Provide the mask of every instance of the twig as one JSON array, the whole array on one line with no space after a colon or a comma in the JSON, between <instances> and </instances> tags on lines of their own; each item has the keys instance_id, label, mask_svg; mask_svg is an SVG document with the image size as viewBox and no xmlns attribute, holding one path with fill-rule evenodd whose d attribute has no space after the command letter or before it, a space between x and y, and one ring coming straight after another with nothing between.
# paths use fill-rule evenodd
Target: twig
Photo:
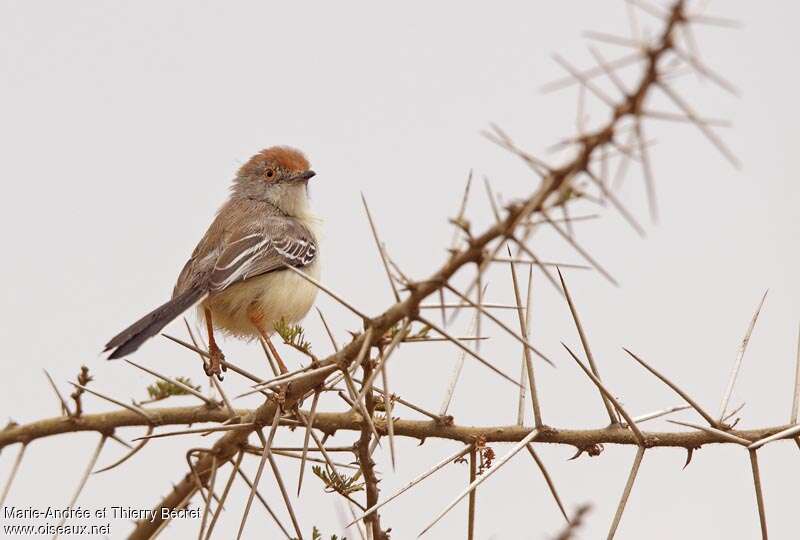
<instances>
[{"instance_id":1,"label":"twig","mask_svg":"<svg viewBox=\"0 0 800 540\"><path fill-rule=\"evenodd\" d=\"M377 505L379 494L378 483L379 481L375 472L375 463L371 457L375 447L370 442L371 435L375 436L374 444L379 446L379 437L371 423L368 425L362 425L360 437L355 445L356 455L364 480L364 486L366 494L366 507ZM379 513L375 512L364 521L373 540L389 540L388 535L382 530ZM373 391L366 386L367 390L364 396L364 408L367 416L371 418L374 413L375 405ZM368 358L362 365L365 380L369 379L372 373L372 367ZM364 343L369 343L367 338Z\"/></svg>"},{"instance_id":2,"label":"twig","mask_svg":"<svg viewBox=\"0 0 800 540\"><path fill-rule=\"evenodd\" d=\"M78 385L72 384L77 387L70 396L75 403L75 409L73 416L77 418L81 416L83 412L82 395L86 390L84 387L94 379L89 373L88 367L84 365L85 366L81 366L80 371L77 376Z\"/></svg>"},{"instance_id":3,"label":"twig","mask_svg":"<svg viewBox=\"0 0 800 540\"><path fill-rule=\"evenodd\" d=\"M146 412L139 407L122 402L81 385L70 382L75 388L92 394L133 412L140 415L151 423L152 421Z\"/></svg>"}]
</instances>

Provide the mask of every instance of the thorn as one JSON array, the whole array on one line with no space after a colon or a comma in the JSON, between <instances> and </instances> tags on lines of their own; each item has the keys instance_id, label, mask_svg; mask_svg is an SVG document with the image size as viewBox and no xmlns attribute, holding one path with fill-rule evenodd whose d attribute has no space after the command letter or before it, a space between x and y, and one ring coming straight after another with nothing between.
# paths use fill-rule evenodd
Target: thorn
<instances>
[{"instance_id":1,"label":"thorn","mask_svg":"<svg viewBox=\"0 0 800 540\"><path fill-rule=\"evenodd\" d=\"M369 508L358 518L346 525L346 528L348 528L358 521L362 521L365 518L393 500L403 493L442 468L448 464L462 457L470 451L472 444L463 447L455 453L445 458L429 469L416 477L410 482L380 503ZM420 447L424 443L425 439L422 439L419 444Z\"/></svg>"},{"instance_id":2,"label":"thorn","mask_svg":"<svg viewBox=\"0 0 800 540\"><path fill-rule=\"evenodd\" d=\"M480 476L473 482L461 493L442 511L437 516L417 537L420 537L433 527L437 522L465 497L484 481L490 477L531 441L532 441L540 434L540 430L534 429L525 437L520 442L516 443L512 449L495 463L493 467Z\"/></svg>"},{"instance_id":3,"label":"thorn","mask_svg":"<svg viewBox=\"0 0 800 540\"><path fill-rule=\"evenodd\" d=\"M591 369L595 376L601 381L600 375L589 345L588 340L582 325L575 306L560 269L557 268L558 274L563 291L583 348ZM611 425L615 425L619 424L619 420L615 414L609 401L601 391L600 395L607 412Z\"/></svg>"},{"instance_id":4,"label":"thorn","mask_svg":"<svg viewBox=\"0 0 800 540\"><path fill-rule=\"evenodd\" d=\"M640 447L646 447L646 441L644 436L638 428L633 420L619 403L617 399L613 396L597 377L590 371L566 345L562 341L562 345L572 357L589 378L614 406L626 421Z\"/></svg>"},{"instance_id":5,"label":"thorn","mask_svg":"<svg viewBox=\"0 0 800 540\"><path fill-rule=\"evenodd\" d=\"M719 422L721 423L726 414L727 409L737 378L742 366L743 359L753 331L761 310L764 304L768 292L768 288L764 293L754 314L748 326L746 333L741 342L726 390L724 394L720 408Z\"/></svg>"},{"instance_id":6,"label":"thorn","mask_svg":"<svg viewBox=\"0 0 800 540\"><path fill-rule=\"evenodd\" d=\"M500 370L476 353L470 350L459 341L451 336L445 331L428 320L418 316L417 319L420 322L429 326L435 331L457 346L459 348L502 377L516 386L519 384L511 377Z\"/></svg>"},{"instance_id":7,"label":"thorn","mask_svg":"<svg viewBox=\"0 0 800 540\"><path fill-rule=\"evenodd\" d=\"M691 462L693 455L694 448L690 447L691 448L687 448L687 457L684 465L682 469L685 470Z\"/></svg>"},{"instance_id":8,"label":"thorn","mask_svg":"<svg viewBox=\"0 0 800 540\"><path fill-rule=\"evenodd\" d=\"M613 521L608 536L608 540L612 540L617 530L628 499L632 490L645 450L645 446L640 446L638 449L627 481Z\"/></svg>"},{"instance_id":9,"label":"thorn","mask_svg":"<svg viewBox=\"0 0 800 540\"><path fill-rule=\"evenodd\" d=\"M330 289L321 284L320 282L306 274L306 273L287 264L283 267L293 272L318 288L362 319L366 320L370 319L364 313L354 307L339 295L335 293Z\"/></svg>"},{"instance_id":10,"label":"thorn","mask_svg":"<svg viewBox=\"0 0 800 540\"><path fill-rule=\"evenodd\" d=\"M718 423L701 407L684 392L668 379L646 363L639 357L626 348L622 347L624 351L652 374L663 382L673 390L698 412L712 427L717 427Z\"/></svg>"},{"instance_id":11,"label":"thorn","mask_svg":"<svg viewBox=\"0 0 800 540\"><path fill-rule=\"evenodd\" d=\"M391 274L385 254L385 249L384 245L380 240L366 200L362 191L361 196L362 201L368 220L372 233L375 242L391 288L396 302L400 302L400 297L393 278Z\"/></svg>"},{"instance_id":12,"label":"thorn","mask_svg":"<svg viewBox=\"0 0 800 540\"><path fill-rule=\"evenodd\" d=\"M749 453L754 484L756 495L757 506L762 536L762 540L766 540L768 539L764 500L761 479L756 450L750 449Z\"/></svg>"}]
</instances>

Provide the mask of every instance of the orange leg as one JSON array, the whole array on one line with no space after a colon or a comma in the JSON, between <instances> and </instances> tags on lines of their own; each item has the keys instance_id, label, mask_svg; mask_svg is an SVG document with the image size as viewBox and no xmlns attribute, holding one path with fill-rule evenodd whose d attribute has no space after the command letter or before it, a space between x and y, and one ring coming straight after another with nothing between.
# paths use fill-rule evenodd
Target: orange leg
<instances>
[{"instance_id":1,"label":"orange leg","mask_svg":"<svg viewBox=\"0 0 800 540\"><path fill-rule=\"evenodd\" d=\"M219 380L223 380L222 371L227 371L227 368L222 364L225 359L224 355L218 346L215 340L213 328L212 314L209 308L204 308L204 312L209 342L210 365L204 367L208 376L216 375Z\"/></svg>"},{"instance_id":2,"label":"orange leg","mask_svg":"<svg viewBox=\"0 0 800 540\"><path fill-rule=\"evenodd\" d=\"M259 310L251 309L248 313L248 317L264 341L270 352L277 362L281 374L285 374L289 371L277 350L272 343L270 337L267 333L264 327L264 316Z\"/></svg>"}]
</instances>

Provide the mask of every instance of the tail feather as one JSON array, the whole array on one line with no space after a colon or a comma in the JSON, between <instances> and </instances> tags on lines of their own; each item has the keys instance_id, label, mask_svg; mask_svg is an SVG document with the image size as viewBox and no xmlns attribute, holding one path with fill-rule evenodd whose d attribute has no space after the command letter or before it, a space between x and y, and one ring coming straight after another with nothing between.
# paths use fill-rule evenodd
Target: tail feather
<instances>
[{"instance_id":1,"label":"tail feather","mask_svg":"<svg viewBox=\"0 0 800 540\"><path fill-rule=\"evenodd\" d=\"M205 291L201 288L193 288L179 295L149 313L111 339L105 346L104 352L112 351L107 359L118 359L133 353L147 340L155 335L169 323L201 300L205 295Z\"/></svg>"}]
</instances>

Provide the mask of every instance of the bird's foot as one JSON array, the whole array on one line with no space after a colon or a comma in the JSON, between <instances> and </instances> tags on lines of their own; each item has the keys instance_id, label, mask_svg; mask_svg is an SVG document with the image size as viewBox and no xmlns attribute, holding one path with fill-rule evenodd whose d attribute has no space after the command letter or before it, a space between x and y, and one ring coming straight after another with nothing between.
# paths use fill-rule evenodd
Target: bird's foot
<instances>
[{"instance_id":1,"label":"bird's foot","mask_svg":"<svg viewBox=\"0 0 800 540\"><path fill-rule=\"evenodd\" d=\"M212 344L209 348L209 363L204 365L204 369L207 376L217 376L218 380L223 381L223 371L227 371L227 367L224 365L225 357L220 348L216 344Z\"/></svg>"}]
</instances>

